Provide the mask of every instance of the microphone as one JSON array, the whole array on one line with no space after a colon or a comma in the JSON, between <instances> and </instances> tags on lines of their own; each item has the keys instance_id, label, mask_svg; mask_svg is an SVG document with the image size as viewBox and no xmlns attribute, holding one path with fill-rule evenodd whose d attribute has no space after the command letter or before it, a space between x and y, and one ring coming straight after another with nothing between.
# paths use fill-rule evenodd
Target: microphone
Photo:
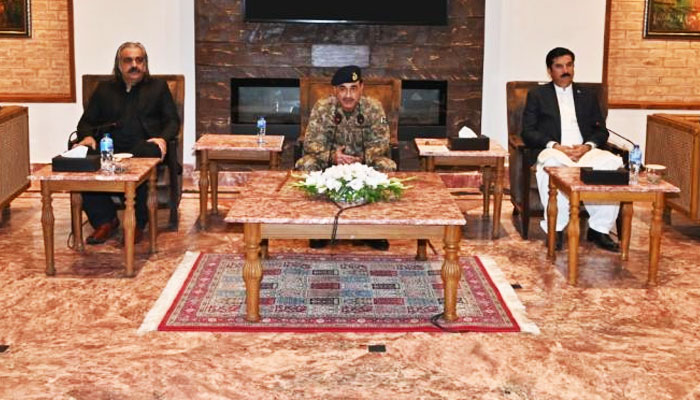
<instances>
[{"instance_id":1,"label":"microphone","mask_svg":"<svg viewBox=\"0 0 700 400\"><path fill-rule=\"evenodd\" d=\"M122 125L120 121L115 121L92 126L88 126L78 127L78 133L81 134L89 133L88 134L94 133L96 135L97 135L103 132L107 129L119 129Z\"/></svg>"},{"instance_id":2,"label":"microphone","mask_svg":"<svg viewBox=\"0 0 700 400\"><path fill-rule=\"evenodd\" d=\"M611 133L620 138L633 145L634 147L635 143L634 142L622 135L606 127L606 130L610 133Z\"/></svg>"},{"instance_id":3,"label":"microphone","mask_svg":"<svg viewBox=\"0 0 700 400\"><path fill-rule=\"evenodd\" d=\"M119 121L116 121L107 123L88 128L90 129L88 130L98 133L107 129L113 129L111 128L117 129L121 127L121 122Z\"/></svg>"}]
</instances>

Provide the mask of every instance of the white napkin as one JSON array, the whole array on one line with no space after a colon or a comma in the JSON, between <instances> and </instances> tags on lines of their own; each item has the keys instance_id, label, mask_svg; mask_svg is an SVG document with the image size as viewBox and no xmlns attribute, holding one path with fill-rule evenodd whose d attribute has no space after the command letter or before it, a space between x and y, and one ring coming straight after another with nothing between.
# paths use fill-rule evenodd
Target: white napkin
<instances>
[{"instance_id":1,"label":"white napkin","mask_svg":"<svg viewBox=\"0 0 700 400\"><path fill-rule=\"evenodd\" d=\"M459 130L458 135L459 138L476 138L477 136L475 132L473 130L466 126L464 126Z\"/></svg>"},{"instance_id":2,"label":"white napkin","mask_svg":"<svg viewBox=\"0 0 700 400\"><path fill-rule=\"evenodd\" d=\"M68 158L85 158L87 154L88 150L88 146L81 145L74 147L74 148L63 153L62 156Z\"/></svg>"}]
</instances>

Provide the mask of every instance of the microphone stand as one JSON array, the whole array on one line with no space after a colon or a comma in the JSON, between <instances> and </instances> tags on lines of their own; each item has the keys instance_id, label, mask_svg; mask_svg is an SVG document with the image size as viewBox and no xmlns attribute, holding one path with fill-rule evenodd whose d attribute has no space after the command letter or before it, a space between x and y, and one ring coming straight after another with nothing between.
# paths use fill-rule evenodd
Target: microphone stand
<instances>
[{"instance_id":1,"label":"microphone stand","mask_svg":"<svg viewBox=\"0 0 700 400\"><path fill-rule=\"evenodd\" d=\"M337 103L334 112L333 116L334 122L334 128L333 133L331 138L332 140L329 147L329 154L326 168L328 168L332 166L332 159L334 151L333 149L335 145L336 141L337 132L338 126L340 122L337 118L339 114L337 108Z\"/></svg>"},{"instance_id":2,"label":"microphone stand","mask_svg":"<svg viewBox=\"0 0 700 400\"><path fill-rule=\"evenodd\" d=\"M634 142L622 135L606 127L606 130L610 133L611 133L629 143L633 145L634 147L635 143Z\"/></svg>"}]
</instances>

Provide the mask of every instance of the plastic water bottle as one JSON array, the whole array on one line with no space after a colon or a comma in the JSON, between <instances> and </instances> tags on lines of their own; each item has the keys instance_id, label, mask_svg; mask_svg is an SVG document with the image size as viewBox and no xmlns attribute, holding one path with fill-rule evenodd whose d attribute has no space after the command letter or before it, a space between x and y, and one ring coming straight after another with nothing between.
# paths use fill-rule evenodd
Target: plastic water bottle
<instances>
[{"instance_id":1,"label":"plastic water bottle","mask_svg":"<svg viewBox=\"0 0 700 400\"><path fill-rule=\"evenodd\" d=\"M266 122L265 118L262 116L257 120L257 140L259 144L263 144L264 142L264 138L266 131Z\"/></svg>"},{"instance_id":2,"label":"plastic water bottle","mask_svg":"<svg viewBox=\"0 0 700 400\"><path fill-rule=\"evenodd\" d=\"M103 137L100 141L101 166L101 170L105 173L114 173L114 161L113 163L114 149L113 140L109 133L105 133Z\"/></svg>"},{"instance_id":3,"label":"plastic water bottle","mask_svg":"<svg viewBox=\"0 0 700 400\"><path fill-rule=\"evenodd\" d=\"M630 170L629 184L638 184L638 180L639 174L641 168L642 160L642 155L641 150L639 145L635 144L629 156Z\"/></svg>"}]
</instances>

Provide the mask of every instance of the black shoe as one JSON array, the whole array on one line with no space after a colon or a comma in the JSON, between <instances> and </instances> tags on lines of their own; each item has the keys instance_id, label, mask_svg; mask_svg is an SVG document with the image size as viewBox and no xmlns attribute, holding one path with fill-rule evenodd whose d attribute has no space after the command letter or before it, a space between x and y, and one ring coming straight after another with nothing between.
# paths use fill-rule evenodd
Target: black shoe
<instances>
[{"instance_id":1,"label":"black shoe","mask_svg":"<svg viewBox=\"0 0 700 400\"><path fill-rule=\"evenodd\" d=\"M562 250L563 246L563 231L557 231L555 237L555 250L558 250L556 251ZM545 239L545 246L548 246L548 236L546 236Z\"/></svg>"},{"instance_id":2,"label":"black shoe","mask_svg":"<svg viewBox=\"0 0 700 400\"><path fill-rule=\"evenodd\" d=\"M389 244L388 240L384 239L368 239L363 242L370 247L376 250L384 251L388 250L389 246Z\"/></svg>"},{"instance_id":3,"label":"black shoe","mask_svg":"<svg viewBox=\"0 0 700 400\"><path fill-rule=\"evenodd\" d=\"M327 239L310 239L309 242L309 247L315 249L320 249L325 247L329 244L329 240Z\"/></svg>"},{"instance_id":4,"label":"black shoe","mask_svg":"<svg viewBox=\"0 0 700 400\"><path fill-rule=\"evenodd\" d=\"M620 249L618 243L614 242L611 237L607 234L601 233L590 228L589 228L587 232L587 240L593 242L600 248L610 251L615 252L619 252Z\"/></svg>"},{"instance_id":5,"label":"black shoe","mask_svg":"<svg viewBox=\"0 0 700 400\"><path fill-rule=\"evenodd\" d=\"M115 218L112 222L109 222L101 225L94 230L93 233L86 238L86 243L92 245L105 243L109 238L113 236L116 230L119 225L119 220Z\"/></svg>"}]
</instances>

